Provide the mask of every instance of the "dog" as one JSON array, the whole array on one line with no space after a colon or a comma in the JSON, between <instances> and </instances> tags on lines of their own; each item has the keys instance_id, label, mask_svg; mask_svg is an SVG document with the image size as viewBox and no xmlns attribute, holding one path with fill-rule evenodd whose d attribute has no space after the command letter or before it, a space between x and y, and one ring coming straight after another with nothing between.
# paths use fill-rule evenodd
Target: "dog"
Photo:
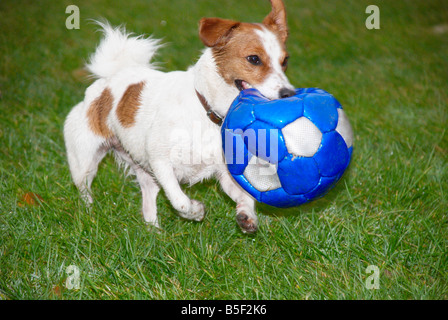
<instances>
[{"instance_id":1,"label":"dog","mask_svg":"<svg viewBox=\"0 0 448 320\"><path fill-rule=\"evenodd\" d=\"M294 89L285 74L289 58L285 45L288 35L285 6L281 0L270 0L271 10L261 23L248 23L218 18L202 18L199 23L199 38L206 47L195 64L184 71L163 72L149 62L161 45L160 40L133 36L120 27L113 28L106 22L100 23L104 36L86 67L97 80L86 90L84 100L75 106L67 116L64 126L64 136L69 166L73 181L88 204L92 203L91 186L100 162L111 149L118 163L124 165L136 178L141 188L143 217L146 222L160 228L157 213L156 199L161 187L175 210L185 219L200 221L205 217L205 207L200 201L190 199L181 188L181 184L187 183L191 185L214 176L218 179L223 190L236 204L236 221L244 233L254 233L258 227L258 221L255 211L255 200L234 181L228 171L223 156L220 126L232 102L243 89L255 88L269 99L287 98L295 94Z\"/></svg>"}]
</instances>

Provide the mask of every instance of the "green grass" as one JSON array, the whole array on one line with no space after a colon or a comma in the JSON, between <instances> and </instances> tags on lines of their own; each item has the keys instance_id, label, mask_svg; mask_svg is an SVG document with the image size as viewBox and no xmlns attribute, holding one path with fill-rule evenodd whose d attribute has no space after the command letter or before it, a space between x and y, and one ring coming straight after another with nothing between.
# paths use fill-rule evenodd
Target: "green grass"
<instances>
[{"instance_id":1,"label":"green grass","mask_svg":"<svg viewBox=\"0 0 448 320\"><path fill-rule=\"evenodd\" d=\"M83 98L83 93L89 82L76 75L98 42L99 35L87 19L106 18L114 24L126 23L128 29L137 33L151 33L169 43L157 57L165 70L186 69L198 56L202 47L197 35L197 22L203 16L217 16L248 21L260 21L269 11L268 1L148 0L110 1L21 1L3 0L0 7L0 298L11 299L448 299L448 135L446 131L448 123L448 3L444 1L375 1L381 11L381 30L367 30L365 9L372 1L287 1L291 37L288 43L291 57L288 76L296 87L318 86L334 94L345 108L355 132L355 150L350 168L334 190L318 201L294 209L282 210L258 205L260 228L254 236L242 234L235 221L233 204L214 180L186 189L191 196L204 201L209 212L202 223L189 222L178 217L162 193L157 200L163 232L148 231L140 214L141 198L137 185L117 169L110 157L103 162L93 186L96 203L87 210L71 181L66 161L62 133L63 122L71 107ZM81 30L66 30L65 6L77 4L81 12ZM374 264L380 268L380 288L376 290L366 288L366 267ZM68 265L76 265L80 271L80 289L67 289ZM44 198L39 205L27 205L23 198L30 191Z\"/></svg>"}]
</instances>

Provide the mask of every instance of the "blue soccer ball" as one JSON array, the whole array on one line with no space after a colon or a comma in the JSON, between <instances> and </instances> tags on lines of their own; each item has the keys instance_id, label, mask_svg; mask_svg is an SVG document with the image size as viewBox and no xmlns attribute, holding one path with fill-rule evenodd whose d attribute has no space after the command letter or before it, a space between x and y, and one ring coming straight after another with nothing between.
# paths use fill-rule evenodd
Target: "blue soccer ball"
<instances>
[{"instance_id":1,"label":"blue soccer ball","mask_svg":"<svg viewBox=\"0 0 448 320\"><path fill-rule=\"evenodd\" d=\"M270 100L266 98L255 89L247 89L242 91L232 104L221 128L225 158L229 172L240 185L259 202L278 207L293 207L310 201L325 194L339 180L350 163L353 147L353 133L350 123L339 102L329 92L316 88L299 88L294 96L278 100Z\"/></svg>"}]
</instances>

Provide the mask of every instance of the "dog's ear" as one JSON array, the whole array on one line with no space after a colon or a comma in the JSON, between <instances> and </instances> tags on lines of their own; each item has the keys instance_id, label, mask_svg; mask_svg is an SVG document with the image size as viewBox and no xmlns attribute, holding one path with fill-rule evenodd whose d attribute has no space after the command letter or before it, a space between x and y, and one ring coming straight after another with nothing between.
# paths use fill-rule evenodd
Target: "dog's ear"
<instances>
[{"instance_id":1,"label":"dog's ear","mask_svg":"<svg viewBox=\"0 0 448 320\"><path fill-rule=\"evenodd\" d=\"M199 25L199 35L202 42L208 47L223 46L229 39L233 30L237 28L240 24L240 22L225 19L215 18L201 18Z\"/></svg>"},{"instance_id":2,"label":"dog's ear","mask_svg":"<svg viewBox=\"0 0 448 320\"><path fill-rule=\"evenodd\" d=\"M279 34L280 38L283 42L286 42L288 35L288 29L287 25L286 12L284 4L282 0L270 0L272 9L270 13L267 15L263 21L263 25L264 24L273 29Z\"/></svg>"}]
</instances>

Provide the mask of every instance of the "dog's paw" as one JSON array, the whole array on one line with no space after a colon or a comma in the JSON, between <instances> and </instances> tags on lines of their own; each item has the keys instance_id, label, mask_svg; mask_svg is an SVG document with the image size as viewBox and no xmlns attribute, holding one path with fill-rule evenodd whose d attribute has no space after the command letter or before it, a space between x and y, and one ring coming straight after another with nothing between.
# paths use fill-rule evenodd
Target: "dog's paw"
<instances>
[{"instance_id":1,"label":"dog's paw","mask_svg":"<svg viewBox=\"0 0 448 320\"><path fill-rule=\"evenodd\" d=\"M199 201L195 200L191 200L190 206L188 211L179 211L180 216L186 219L191 220L198 221L202 221L205 215L205 206Z\"/></svg>"},{"instance_id":2,"label":"dog's paw","mask_svg":"<svg viewBox=\"0 0 448 320\"><path fill-rule=\"evenodd\" d=\"M243 233L254 233L257 231L258 227L258 223L256 217L250 217L243 211L238 213L236 217L238 225L239 225Z\"/></svg>"},{"instance_id":3,"label":"dog's paw","mask_svg":"<svg viewBox=\"0 0 448 320\"><path fill-rule=\"evenodd\" d=\"M191 200L191 208L190 219L193 220L197 221L201 221L204 219L205 213L205 207L203 203L199 201L195 200Z\"/></svg>"},{"instance_id":4,"label":"dog's paw","mask_svg":"<svg viewBox=\"0 0 448 320\"><path fill-rule=\"evenodd\" d=\"M147 231L151 233L161 234L163 230L158 224L159 223L155 224L150 222L145 222L146 228Z\"/></svg>"},{"instance_id":5,"label":"dog's paw","mask_svg":"<svg viewBox=\"0 0 448 320\"><path fill-rule=\"evenodd\" d=\"M152 217L145 217L143 213L144 220L146 224L149 228L154 227L156 229L161 229L159 223L157 216L156 217L150 216Z\"/></svg>"},{"instance_id":6,"label":"dog's paw","mask_svg":"<svg viewBox=\"0 0 448 320\"><path fill-rule=\"evenodd\" d=\"M82 191L81 192L81 198L84 202L86 206L86 207L90 207L93 203L93 199L91 194L88 190L84 190Z\"/></svg>"}]
</instances>

